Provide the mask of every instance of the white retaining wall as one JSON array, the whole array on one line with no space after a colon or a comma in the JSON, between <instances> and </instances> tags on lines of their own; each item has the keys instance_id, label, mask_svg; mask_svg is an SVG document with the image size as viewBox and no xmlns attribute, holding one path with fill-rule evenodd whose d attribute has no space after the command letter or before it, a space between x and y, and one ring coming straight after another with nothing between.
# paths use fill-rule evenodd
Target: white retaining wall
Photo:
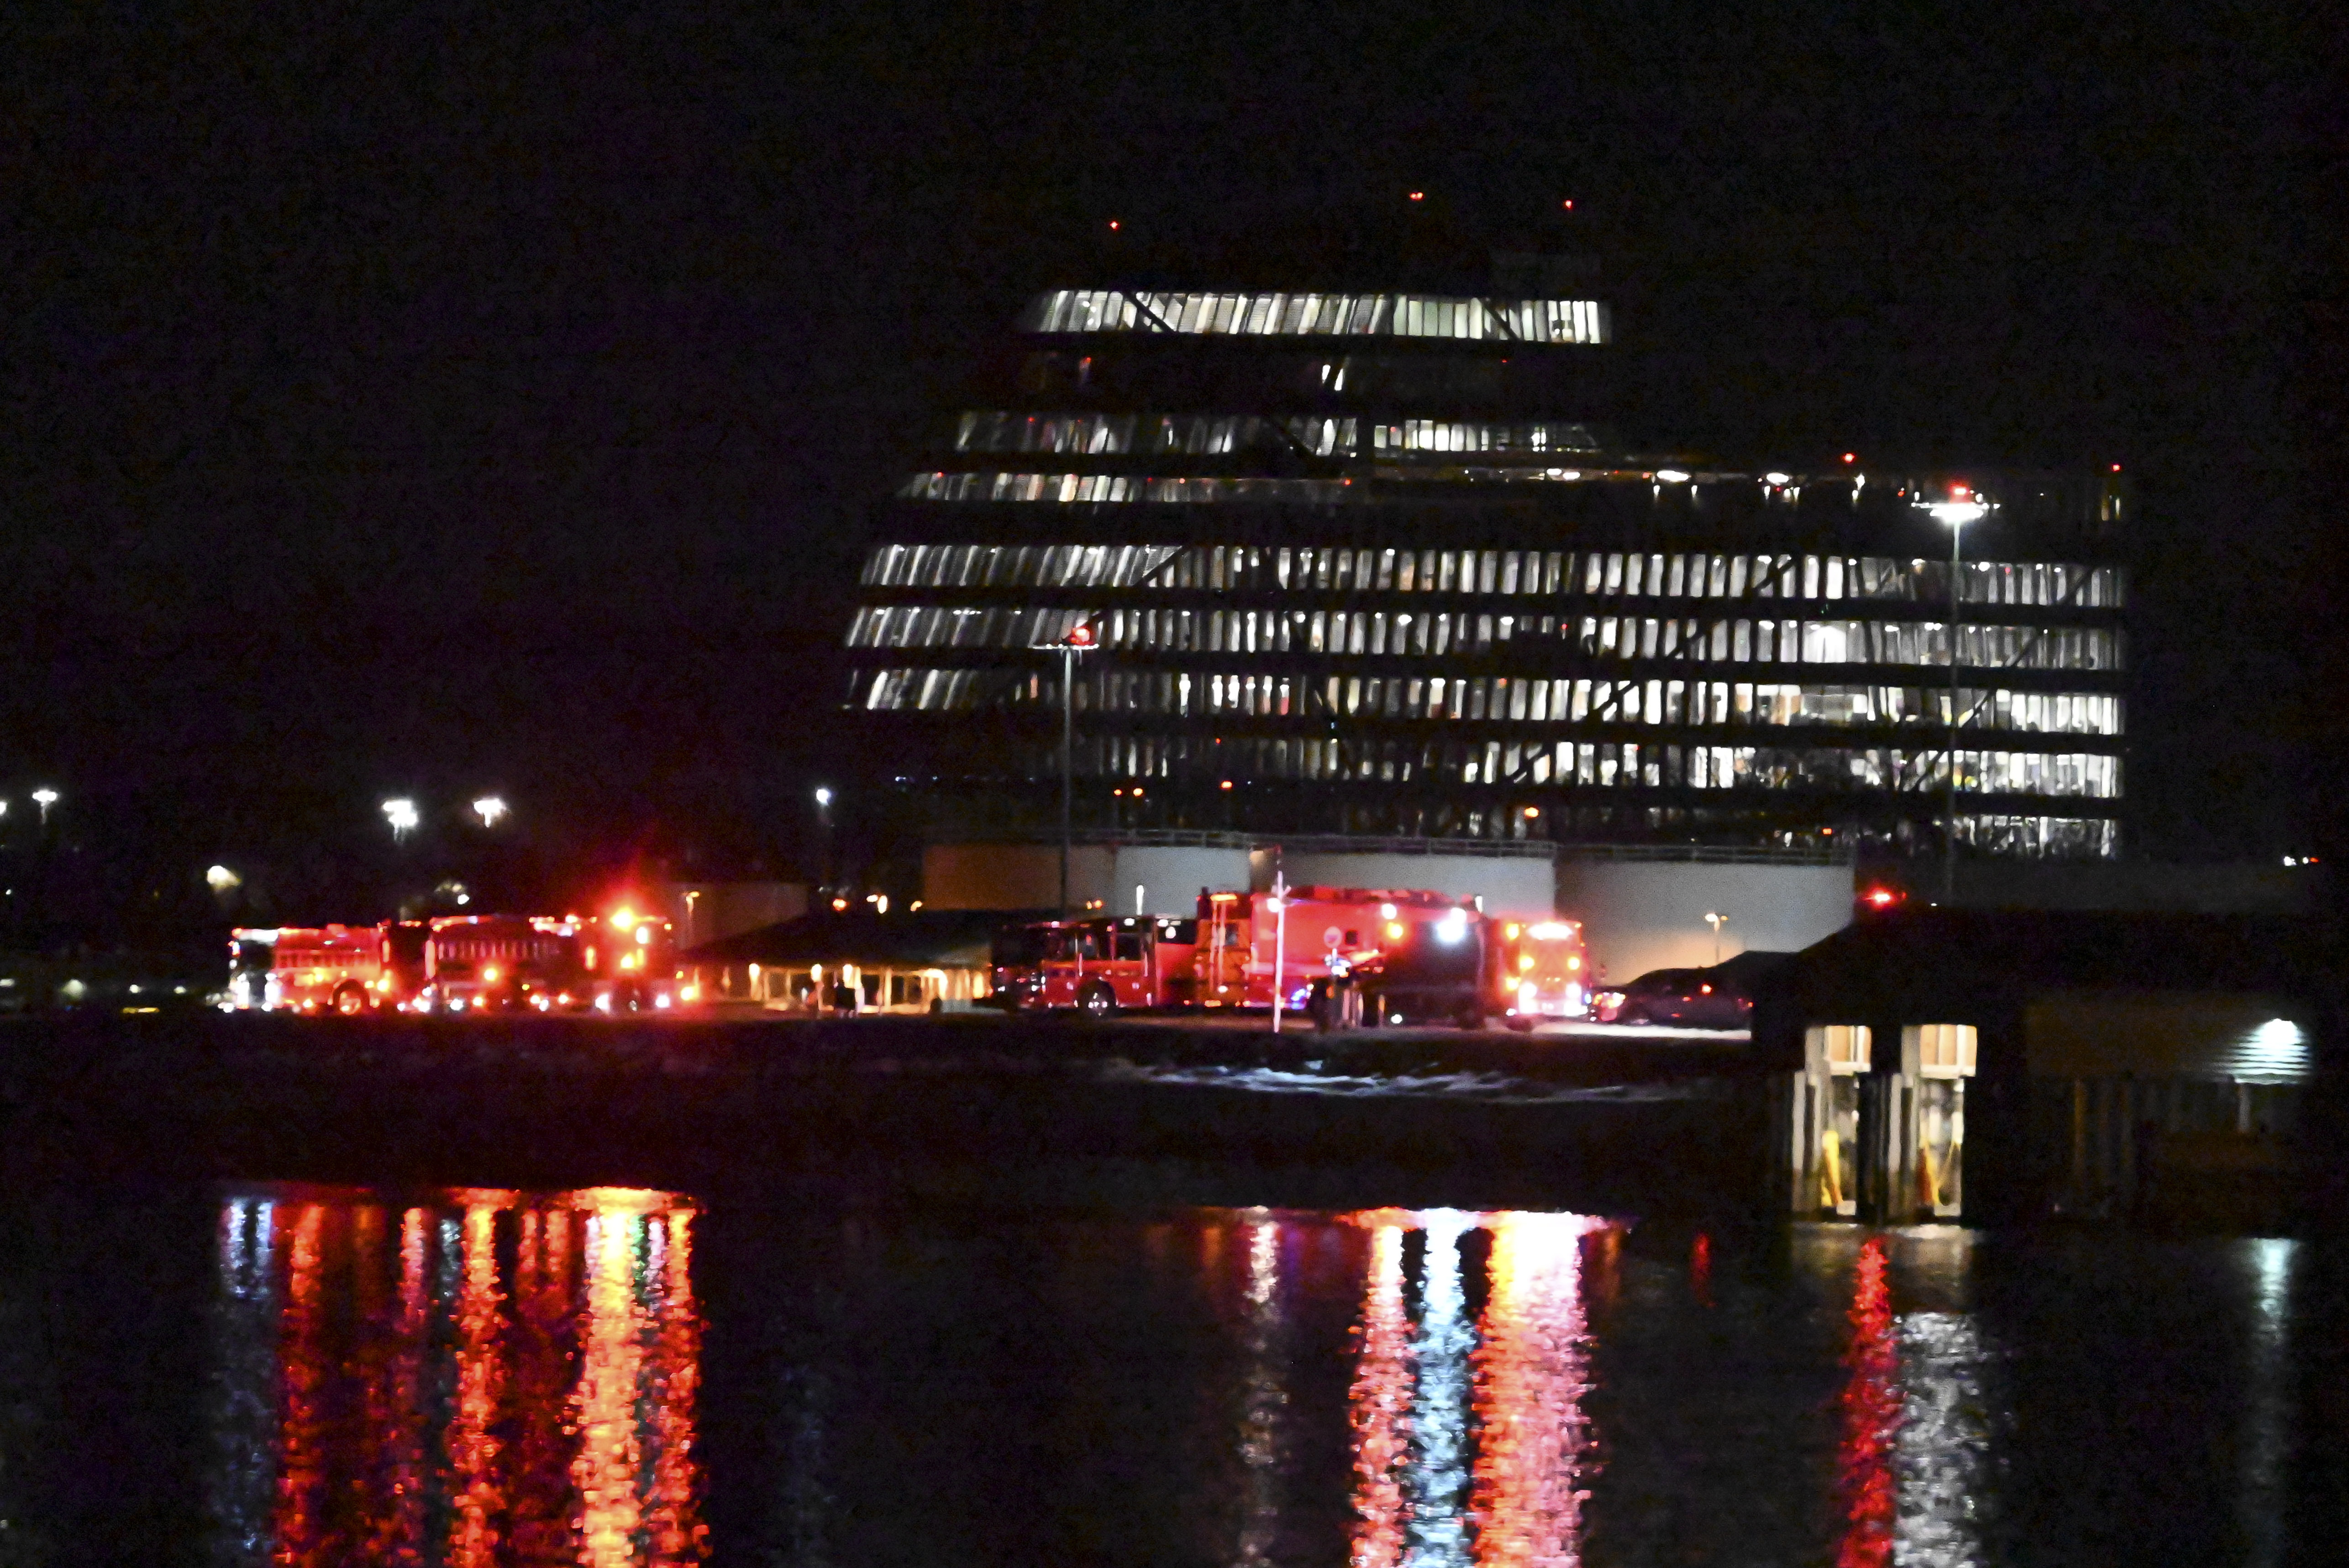
<instances>
[{"instance_id":1,"label":"white retaining wall","mask_svg":"<svg viewBox=\"0 0 2349 1568\"><path fill-rule=\"evenodd\" d=\"M1617 985L1656 968L1701 966L1714 961L1714 935L1704 917L1708 912L1726 914L1717 952L1723 958L1749 949L1792 952L1806 947L1851 923L1856 888L1854 869L1850 865L1756 864L1567 859L1557 866L1558 908L1565 917L1583 921L1595 964L1607 981Z\"/></svg>"}]
</instances>

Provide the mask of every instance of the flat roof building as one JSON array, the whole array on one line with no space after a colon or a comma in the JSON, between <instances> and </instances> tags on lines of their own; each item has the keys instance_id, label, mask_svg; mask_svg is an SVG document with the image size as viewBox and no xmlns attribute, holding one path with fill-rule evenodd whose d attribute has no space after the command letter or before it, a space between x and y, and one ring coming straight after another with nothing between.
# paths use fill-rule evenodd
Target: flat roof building
<instances>
[{"instance_id":1,"label":"flat roof building","mask_svg":"<svg viewBox=\"0 0 2349 1568\"><path fill-rule=\"evenodd\" d=\"M1940 846L1954 649L1958 840L1976 853L2106 858L2117 852L2123 798L2124 573L2113 562L2125 500L2116 473L1901 469L1837 453L1815 464L1734 465L1622 449L1606 407L1611 315L1599 299L1525 290L1547 274L1516 257L1511 294L1074 287L1037 295L895 496L883 503L849 628L847 706L868 720L874 771L910 786L947 834L1042 831L1057 822L1065 666L1080 827L1600 841L1819 846L1837 834L1906 853ZM1950 561L1952 527L1963 531L1954 615Z\"/></svg>"}]
</instances>

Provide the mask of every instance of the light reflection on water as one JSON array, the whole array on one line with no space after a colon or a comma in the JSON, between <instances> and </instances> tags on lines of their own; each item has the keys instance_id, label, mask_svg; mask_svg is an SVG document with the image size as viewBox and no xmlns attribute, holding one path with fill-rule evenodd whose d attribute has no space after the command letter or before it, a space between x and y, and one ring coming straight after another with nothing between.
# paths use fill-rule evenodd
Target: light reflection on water
<instances>
[{"instance_id":1,"label":"light reflection on water","mask_svg":"<svg viewBox=\"0 0 2349 1568\"><path fill-rule=\"evenodd\" d=\"M1588 1385L1580 1262L1585 1238L1602 1229L1599 1222L1568 1214L1505 1213L1481 1218L1489 1243L1485 1306L1480 1319L1466 1311L1462 1244L1481 1217L1444 1210L1418 1214L1384 1211L1350 1217L1371 1239L1350 1412L1357 1456L1352 1561L1360 1568L1474 1563L1515 1567L1576 1563L1590 1430L1580 1403ZM1403 1242L1415 1230L1424 1245L1417 1323L1407 1306Z\"/></svg>"},{"instance_id":2,"label":"light reflection on water","mask_svg":"<svg viewBox=\"0 0 2349 1568\"><path fill-rule=\"evenodd\" d=\"M216 1559L237 1563L580 1563L600 1568L683 1564L704 1556L695 1437L700 1326L690 1278L693 1207L673 1194L600 1189L543 1197L469 1189L394 1212L370 1198L323 1193L230 1198L222 1210L212 1406L217 1454L211 1497Z\"/></svg>"},{"instance_id":3,"label":"light reflection on water","mask_svg":"<svg viewBox=\"0 0 2349 1568\"><path fill-rule=\"evenodd\" d=\"M1661 1235L1581 1214L1521 1212L1185 1210L1145 1218L800 1214L698 1235L694 1205L659 1193L460 1191L409 1205L323 1192L238 1196L219 1212L211 1362L213 1554L225 1562L660 1564L697 1562L708 1552L698 1417L735 1434L730 1561L906 1564L1072 1561L1489 1568L1668 1560L1969 1565L2033 1558L2023 1529L2106 1560L2129 1541L2176 1540L2167 1562L2285 1562L2303 1431L2294 1327L2323 1284L2323 1254L2288 1242L2136 1243L2124 1238L1988 1239L1953 1228L1805 1227L1787 1239ZM704 1390L703 1312L723 1323L730 1360Z\"/></svg>"}]
</instances>

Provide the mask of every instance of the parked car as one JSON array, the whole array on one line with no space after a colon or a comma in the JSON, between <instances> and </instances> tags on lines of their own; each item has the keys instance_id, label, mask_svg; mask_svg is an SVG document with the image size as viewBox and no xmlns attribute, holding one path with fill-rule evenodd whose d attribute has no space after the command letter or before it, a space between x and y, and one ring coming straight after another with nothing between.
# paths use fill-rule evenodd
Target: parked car
<instances>
[{"instance_id":1,"label":"parked car","mask_svg":"<svg viewBox=\"0 0 2349 1568\"><path fill-rule=\"evenodd\" d=\"M1750 1028L1754 1006L1754 985L1761 975L1788 956L1778 953L1748 951L1709 968L1661 969L1643 975L1623 985L1609 1017L1611 1022L1721 1029Z\"/></svg>"}]
</instances>

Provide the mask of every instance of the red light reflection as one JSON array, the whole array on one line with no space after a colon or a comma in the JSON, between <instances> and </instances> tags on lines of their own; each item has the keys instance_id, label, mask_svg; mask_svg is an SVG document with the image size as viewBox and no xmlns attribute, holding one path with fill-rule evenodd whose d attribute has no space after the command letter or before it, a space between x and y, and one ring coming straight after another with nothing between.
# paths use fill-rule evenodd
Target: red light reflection
<instances>
[{"instance_id":1,"label":"red light reflection","mask_svg":"<svg viewBox=\"0 0 2349 1568\"><path fill-rule=\"evenodd\" d=\"M1356 1460L1351 1568L1391 1568L1442 1542L1458 1542L1482 1568L1561 1568L1579 1562L1581 1518L1596 1442L1582 1403L1589 1387L1585 1287L1611 1256L1614 1231L1581 1215L1527 1213L1468 1216L1381 1210L1342 1216L1371 1233L1350 1410ZM1427 1298L1418 1304L1423 1322L1413 1322L1403 1262L1406 1233L1425 1231L1431 1250L1423 1297L1435 1296L1434 1274L1462 1254L1447 1251L1440 1265L1433 1249L1461 1247L1464 1220L1489 1233L1488 1292L1469 1355L1474 1386L1463 1389L1474 1416L1449 1404L1441 1347ZM1451 1495L1466 1506L1458 1515L1430 1514L1430 1501ZM1464 1492L1453 1492L1454 1464L1467 1460Z\"/></svg>"},{"instance_id":2,"label":"red light reflection","mask_svg":"<svg viewBox=\"0 0 2349 1568\"><path fill-rule=\"evenodd\" d=\"M1839 1471L1847 1527L1837 1555L1838 1568L1881 1568L1890 1563L1896 1494L1891 1450L1902 1414L1894 1317L1890 1306L1885 1247L1881 1238L1869 1238L1859 1250L1851 1312L1852 1339L1846 1361L1852 1376L1840 1399L1845 1426L1839 1450Z\"/></svg>"},{"instance_id":3,"label":"red light reflection","mask_svg":"<svg viewBox=\"0 0 2349 1568\"><path fill-rule=\"evenodd\" d=\"M232 1426L248 1408L270 1411L274 1433L242 1470L265 1489L267 1519L222 1517L241 1553L254 1544L281 1564L564 1563L674 1568L705 1557L695 1430L701 1329L690 1281L691 1208L668 1193L603 1190L543 1197L471 1191L401 1212L395 1234L381 1207L347 1198L230 1202L222 1287L232 1300L266 1300L276 1329L259 1362L224 1356L220 1418ZM265 1248L239 1242L248 1206L258 1216ZM246 1495L240 1478L229 1478L222 1499Z\"/></svg>"},{"instance_id":4,"label":"red light reflection","mask_svg":"<svg viewBox=\"0 0 2349 1568\"><path fill-rule=\"evenodd\" d=\"M326 1533L329 1433L325 1416L331 1370L322 1341L327 1327L324 1296L323 1208L305 1204L294 1211L281 1238L286 1271L280 1333L283 1370L279 1384L279 1434L275 1522L279 1548L275 1562L295 1564L330 1564L339 1555Z\"/></svg>"},{"instance_id":5,"label":"red light reflection","mask_svg":"<svg viewBox=\"0 0 2349 1568\"><path fill-rule=\"evenodd\" d=\"M1592 1225L1577 1215L1506 1213L1491 1217L1490 1294L1483 1322L1475 1403L1481 1429L1475 1488L1477 1560L1482 1568L1547 1568L1578 1563L1589 1424L1581 1404L1588 1387L1581 1282L1583 1241Z\"/></svg>"},{"instance_id":6,"label":"red light reflection","mask_svg":"<svg viewBox=\"0 0 2349 1568\"><path fill-rule=\"evenodd\" d=\"M1402 1473L1409 1427L1412 1379L1406 1358L1410 1327L1403 1303L1402 1226L1383 1222L1373 1229L1357 1374L1349 1397L1357 1469L1356 1522L1350 1560L1355 1568L1392 1568L1400 1561L1404 1541Z\"/></svg>"}]
</instances>

